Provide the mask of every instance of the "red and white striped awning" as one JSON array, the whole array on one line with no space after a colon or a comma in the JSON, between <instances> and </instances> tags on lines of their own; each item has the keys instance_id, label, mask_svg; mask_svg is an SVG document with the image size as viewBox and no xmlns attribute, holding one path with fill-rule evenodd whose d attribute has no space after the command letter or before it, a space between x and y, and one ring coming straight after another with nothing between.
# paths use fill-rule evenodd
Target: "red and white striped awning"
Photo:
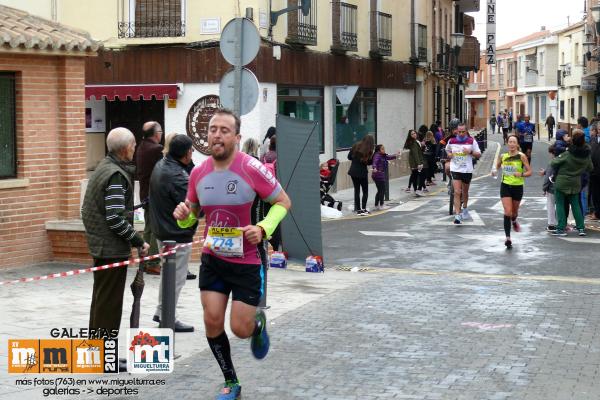
<instances>
[{"instance_id":1,"label":"red and white striped awning","mask_svg":"<svg viewBox=\"0 0 600 400\"><path fill-rule=\"evenodd\" d=\"M177 84L140 84L136 85L85 85L85 99L88 100L93 97L97 100L104 98L110 101L118 100L125 101L129 98L133 100L150 100L154 98L158 100L166 98L173 99L177 99Z\"/></svg>"}]
</instances>

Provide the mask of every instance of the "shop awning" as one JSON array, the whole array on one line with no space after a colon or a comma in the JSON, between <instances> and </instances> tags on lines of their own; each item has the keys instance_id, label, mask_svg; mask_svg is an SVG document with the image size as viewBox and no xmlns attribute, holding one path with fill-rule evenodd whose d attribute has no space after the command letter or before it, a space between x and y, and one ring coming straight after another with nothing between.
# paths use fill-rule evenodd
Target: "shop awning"
<instances>
[{"instance_id":1,"label":"shop awning","mask_svg":"<svg viewBox=\"0 0 600 400\"><path fill-rule=\"evenodd\" d=\"M105 97L110 101L118 100L125 101L129 98L133 100L151 100L153 97L160 100L166 97L173 99L177 99L177 84L143 84L139 85L86 85L85 90L85 99L88 100L93 96L97 101Z\"/></svg>"}]
</instances>

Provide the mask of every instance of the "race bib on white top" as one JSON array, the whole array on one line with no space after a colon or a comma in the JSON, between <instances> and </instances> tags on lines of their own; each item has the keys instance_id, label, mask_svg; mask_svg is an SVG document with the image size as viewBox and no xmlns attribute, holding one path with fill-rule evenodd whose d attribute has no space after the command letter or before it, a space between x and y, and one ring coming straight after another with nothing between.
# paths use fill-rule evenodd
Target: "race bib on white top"
<instances>
[{"instance_id":1,"label":"race bib on white top","mask_svg":"<svg viewBox=\"0 0 600 400\"><path fill-rule=\"evenodd\" d=\"M467 154L465 153L453 153L452 162L454 166L455 167L459 169L465 168L467 165Z\"/></svg>"}]
</instances>

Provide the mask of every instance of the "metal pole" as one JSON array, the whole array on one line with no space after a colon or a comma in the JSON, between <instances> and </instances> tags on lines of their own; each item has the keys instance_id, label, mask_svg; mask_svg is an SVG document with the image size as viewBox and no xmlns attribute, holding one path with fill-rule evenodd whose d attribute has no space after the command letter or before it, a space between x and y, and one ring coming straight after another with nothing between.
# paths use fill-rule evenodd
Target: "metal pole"
<instances>
[{"instance_id":1,"label":"metal pole","mask_svg":"<svg viewBox=\"0 0 600 400\"><path fill-rule=\"evenodd\" d=\"M165 262L162 268L161 274L162 290L162 306L160 322L159 328L166 328L175 329L175 291L176 269L176 254L168 254L165 258ZM164 247L162 252L167 252L173 249L176 244L176 241L163 241Z\"/></svg>"},{"instance_id":2,"label":"metal pole","mask_svg":"<svg viewBox=\"0 0 600 400\"><path fill-rule=\"evenodd\" d=\"M389 169L388 167L385 171L385 194L384 199L385 201L389 201Z\"/></svg>"},{"instance_id":3,"label":"metal pole","mask_svg":"<svg viewBox=\"0 0 600 400\"><path fill-rule=\"evenodd\" d=\"M240 40L236 41L235 48L234 80L234 107L233 112L240 117L241 113L241 108L242 96L241 89L242 71L243 65L242 67L243 44L244 40L243 35L243 18L237 18L235 23L236 29L236 36L240 38Z\"/></svg>"}]
</instances>

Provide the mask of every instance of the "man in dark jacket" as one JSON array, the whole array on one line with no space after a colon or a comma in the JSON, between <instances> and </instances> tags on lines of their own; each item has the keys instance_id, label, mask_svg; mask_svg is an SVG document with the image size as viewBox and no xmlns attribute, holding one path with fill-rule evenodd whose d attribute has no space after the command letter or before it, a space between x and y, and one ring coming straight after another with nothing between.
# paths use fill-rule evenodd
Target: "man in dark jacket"
<instances>
[{"instance_id":1,"label":"man in dark jacket","mask_svg":"<svg viewBox=\"0 0 600 400\"><path fill-rule=\"evenodd\" d=\"M184 229L180 228L173 216L173 212L178 204L185 201L188 188L189 176L186 169L192 160L192 140L184 135L176 135L171 141L167 155L155 165L150 181L149 194L149 209L152 233L158 238L160 248L165 240L171 240L181 244L190 244L193 240L197 225ZM189 257L191 252L191 246L185 246L177 249L176 255L175 290L175 306L177 304L180 293L186 281ZM153 320L160 323L162 309L162 276L161 278L158 303ZM194 327L175 320L175 332L194 332Z\"/></svg>"},{"instance_id":2,"label":"man in dark jacket","mask_svg":"<svg viewBox=\"0 0 600 400\"><path fill-rule=\"evenodd\" d=\"M137 247L140 256L146 255L149 246L133 227L133 177L134 169L131 163L135 149L135 137L127 128L115 128L109 132L106 142L109 153L100 163L90 178L86 191L81 212L90 252L96 266L104 265L127 260L131 254L131 247ZM127 272L127 267L119 267L94 272L94 279L89 326L91 330L119 330ZM120 369L126 369L126 360L120 360Z\"/></svg>"},{"instance_id":3,"label":"man in dark jacket","mask_svg":"<svg viewBox=\"0 0 600 400\"><path fill-rule=\"evenodd\" d=\"M600 219L600 136L597 131L597 129L591 129L591 136L590 140L591 150L591 157L593 165L593 169L590 175L590 186L592 201L594 208L594 215L593 219Z\"/></svg>"},{"instance_id":4,"label":"man in dark jacket","mask_svg":"<svg viewBox=\"0 0 600 400\"><path fill-rule=\"evenodd\" d=\"M163 158L163 146L159 143L162 141L163 133L161 126L158 122L150 121L143 124L143 138L138 147L136 153L136 165L140 188L139 193L140 199L144 205L144 219L145 223L144 234L144 240L150 244L150 249L149 254L153 255L158 253L158 248L155 236L153 235L151 227L151 217L148 206L149 188L150 179L153 169L157 162ZM145 262L145 270L148 274L155 275L160 275L160 265L158 259Z\"/></svg>"},{"instance_id":5,"label":"man in dark jacket","mask_svg":"<svg viewBox=\"0 0 600 400\"><path fill-rule=\"evenodd\" d=\"M551 140L553 136L553 131L556 124L555 119L552 114L553 113L550 113L545 122L545 124L548 130L548 140Z\"/></svg>"}]
</instances>

